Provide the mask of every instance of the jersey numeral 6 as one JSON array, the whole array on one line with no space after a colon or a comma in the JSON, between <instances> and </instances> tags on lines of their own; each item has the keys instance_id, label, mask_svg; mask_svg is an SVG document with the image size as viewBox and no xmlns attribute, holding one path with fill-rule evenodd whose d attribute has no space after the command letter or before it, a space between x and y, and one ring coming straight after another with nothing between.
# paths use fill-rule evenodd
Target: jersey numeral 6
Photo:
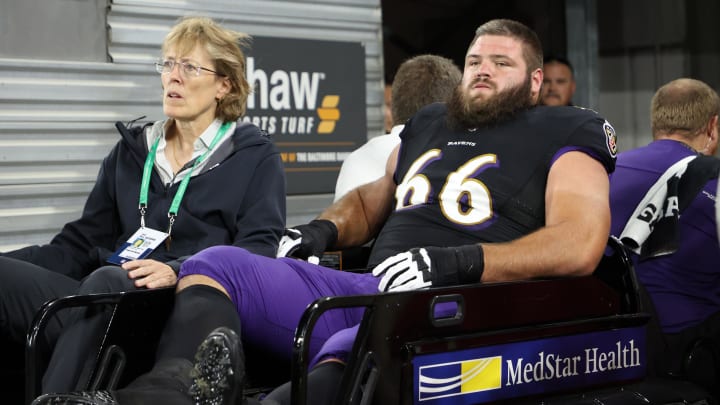
<instances>
[{"instance_id":1,"label":"jersey numeral 6","mask_svg":"<svg viewBox=\"0 0 720 405\"><path fill-rule=\"evenodd\" d=\"M493 154L484 154L472 158L448 175L438 195L439 205L444 216L450 221L467 226L472 226L480 224L492 218L493 214L491 196L485 184L473 177L487 168L497 166L497 156ZM415 160L399 185L396 190L396 211L427 203L432 193L432 187L428 178L422 173L423 169L443 157L440 149L433 149L428 151Z\"/></svg>"}]
</instances>

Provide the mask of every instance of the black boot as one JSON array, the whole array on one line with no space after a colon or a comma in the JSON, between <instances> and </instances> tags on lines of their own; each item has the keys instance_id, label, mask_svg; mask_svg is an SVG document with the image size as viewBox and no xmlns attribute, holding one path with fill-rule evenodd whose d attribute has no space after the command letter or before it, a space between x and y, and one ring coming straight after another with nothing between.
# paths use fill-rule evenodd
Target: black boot
<instances>
[{"instance_id":1,"label":"black boot","mask_svg":"<svg viewBox=\"0 0 720 405\"><path fill-rule=\"evenodd\" d=\"M220 327L209 334L196 351L194 365L185 359L164 359L159 361L151 371L141 376L125 388L115 391L99 391L41 395L31 405L123 405L150 404L154 405L164 403L206 405L226 405L247 404L242 395L244 376L244 357L239 337L230 328Z\"/></svg>"},{"instance_id":2,"label":"black boot","mask_svg":"<svg viewBox=\"0 0 720 405\"><path fill-rule=\"evenodd\" d=\"M216 328L202 343L195 354L195 363L191 372L192 382L188 392L196 404L219 405L234 405L243 403L242 393L244 385L245 370L244 365L244 354L242 350L240 339L234 331L225 327Z\"/></svg>"}]
</instances>

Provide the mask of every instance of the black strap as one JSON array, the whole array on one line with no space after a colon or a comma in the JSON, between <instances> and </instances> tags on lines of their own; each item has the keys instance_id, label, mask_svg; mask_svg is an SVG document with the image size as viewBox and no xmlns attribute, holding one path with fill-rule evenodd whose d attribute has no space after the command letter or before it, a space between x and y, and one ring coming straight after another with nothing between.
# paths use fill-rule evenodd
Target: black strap
<instances>
[{"instance_id":1,"label":"black strap","mask_svg":"<svg viewBox=\"0 0 720 405\"><path fill-rule=\"evenodd\" d=\"M679 211L681 212L694 200L696 196L709 180L717 179L720 172L720 159L710 156L700 155L689 163L685 171L678 184L678 201Z\"/></svg>"}]
</instances>

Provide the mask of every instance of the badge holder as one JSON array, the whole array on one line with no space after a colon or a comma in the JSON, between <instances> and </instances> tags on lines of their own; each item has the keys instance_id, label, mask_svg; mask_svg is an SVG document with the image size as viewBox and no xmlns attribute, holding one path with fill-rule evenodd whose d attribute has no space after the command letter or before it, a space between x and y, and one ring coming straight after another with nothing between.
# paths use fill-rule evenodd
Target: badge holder
<instances>
[{"instance_id":1,"label":"badge holder","mask_svg":"<svg viewBox=\"0 0 720 405\"><path fill-rule=\"evenodd\" d=\"M121 265L127 261L143 259L151 253L168 237L168 233L155 230L151 228L139 228L107 261L114 264Z\"/></svg>"}]
</instances>

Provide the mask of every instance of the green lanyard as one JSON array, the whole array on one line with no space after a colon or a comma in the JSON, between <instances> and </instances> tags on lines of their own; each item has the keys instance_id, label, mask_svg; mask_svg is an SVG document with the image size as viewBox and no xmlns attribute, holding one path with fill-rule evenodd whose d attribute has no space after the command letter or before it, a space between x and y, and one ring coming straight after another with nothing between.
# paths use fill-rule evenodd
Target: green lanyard
<instances>
[{"instance_id":1,"label":"green lanyard","mask_svg":"<svg viewBox=\"0 0 720 405\"><path fill-rule=\"evenodd\" d=\"M201 163L223 137L231 125L231 122L225 122L221 127L205 152L194 160L191 170L182 180L174 197L168 213L169 222L168 231L168 242L169 242L173 224L177 215L179 207L187 188L190 179L197 165ZM153 144L145 161L140 191L139 206L141 217L141 228L145 228L145 214L147 206L150 179L160 138L159 136Z\"/></svg>"}]
</instances>

